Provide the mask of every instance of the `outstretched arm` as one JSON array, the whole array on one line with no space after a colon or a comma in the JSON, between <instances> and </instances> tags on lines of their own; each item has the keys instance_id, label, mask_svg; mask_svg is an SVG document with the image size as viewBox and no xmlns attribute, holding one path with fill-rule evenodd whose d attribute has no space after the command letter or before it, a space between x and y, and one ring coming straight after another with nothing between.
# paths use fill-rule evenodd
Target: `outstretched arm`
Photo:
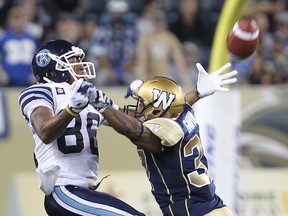
<instances>
[{"instance_id":1,"label":"outstretched arm","mask_svg":"<svg viewBox=\"0 0 288 216\"><path fill-rule=\"evenodd\" d=\"M185 99L187 103L191 106L195 103L200 99L199 95L197 91L197 89L194 89L190 91L185 95Z\"/></svg>"},{"instance_id":2,"label":"outstretched arm","mask_svg":"<svg viewBox=\"0 0 288 216\"><path fill-rule=\"evenodd\" d=\"M198 79L196 88L195 88L188 92L185 96L186 102L190 105L192 105L200 99L213 94L217 91L225 91L225 92L229 91L229 89L222 86L225 85L232 84L237 82L237 78L234 77L238 74L236 70L223 74L231 65L229 62L214 72L208 74L200 63L197 63L196 66L198 70ZM137 92L139 88L143 82L143 80L134 80L130 85L127 90L125 97L126 98L130 96L135 97Z\"/></svg>"},{"instance_id":3,"label":"outstretched arm","mask_svg":"<svg viewBox=\"0 0 288 216\"><path fill-rule=\"evenodd\" d=\"M95 87L90 91L89 99L89 103L105 117L109 124L109 126L113 127L117 132L125 136L131 140L135 145L153 153L161 153L162 147L161 140L155 135L136 118L134 116L125 114L122 110L114 107L109 98L100 90Z\"/></svg>"},{"instance_id":4,"label":"outstretched arm","mask_svg":"<svg viewBox=\"0 0 288 216\"><path fill-rule=\"evenodd\" d=\"M119 110L116 110L110 106L106 106L108 107L102 112L102 114L106 119L109 122L109 126L113 127L117 132L125 136L131 140L135 145L144 149L152 153L160 153L162 149L162 147L161 140L155 135L137 119L133 117L126 114Z\"/></svg>"}]
</instances>

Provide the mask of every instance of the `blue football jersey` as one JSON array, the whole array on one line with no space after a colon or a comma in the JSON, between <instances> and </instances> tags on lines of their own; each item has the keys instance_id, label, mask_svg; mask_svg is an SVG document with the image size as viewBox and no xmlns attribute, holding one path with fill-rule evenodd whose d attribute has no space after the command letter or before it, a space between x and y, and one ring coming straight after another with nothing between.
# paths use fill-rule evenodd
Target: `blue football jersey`
<instances>
[{"instance_id":1,"label":"blue football jersey","mask_svg":"<svg viewBox=\"0 0 288 216\"><path fill-rule=\"evenodd\" d=\"M186 215L201 216L209 212L215 208L219 208L224 206L222 201L215 193L215 186L209 173L207 160L204 153L200 138L199 130L199 126L196 121L193 109L186 103L183 113L176 120L161 118L152 120L152 123L144 123L152 132L162 140L163 146L163 151L159 154L153 154L142 149L138 149L138 153L141 158L143 166L146 168L147 174L152 187L152 192L163 213L170 211L175 215L185 216ZM176 204L180 202L185 202L184 205Z\"/></svg>"}]
</instances>

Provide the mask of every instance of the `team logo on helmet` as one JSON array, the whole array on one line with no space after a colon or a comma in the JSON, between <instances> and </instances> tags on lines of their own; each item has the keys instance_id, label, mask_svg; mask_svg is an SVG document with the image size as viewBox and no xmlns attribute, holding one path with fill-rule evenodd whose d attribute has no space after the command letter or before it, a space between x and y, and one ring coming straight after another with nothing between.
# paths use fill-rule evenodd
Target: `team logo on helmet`
<instances>
[{"instance_id":1,"label":"team logo on helmet","mask_svg":"<svg viewBox=\"0 0 288 216\"><path fill-rule=\"evenodd\" d=\"M39 51L36 56L36 64L41 67L44 67L48 65L51 60L51 59L48 54L49 52L50 54L49 50L46 49L42 49L44 50Z\"/></svg>"},{"instance_id":2,"label":"team logo on helmet","mask_svg":"<svg viewBox=\"0 0 288 216\"><path fill-rule=\"evenodd\" d=\"M162 105L164 110L165 110L169 107L170 107L174 100L175 100L176 96L175 94L164 91L162 91L158 89L153 89L152 94L153 92L153 100L157 100L154 104L153 106L156 108L159 108L162 103Z\"/></svg>"}]
</instances>

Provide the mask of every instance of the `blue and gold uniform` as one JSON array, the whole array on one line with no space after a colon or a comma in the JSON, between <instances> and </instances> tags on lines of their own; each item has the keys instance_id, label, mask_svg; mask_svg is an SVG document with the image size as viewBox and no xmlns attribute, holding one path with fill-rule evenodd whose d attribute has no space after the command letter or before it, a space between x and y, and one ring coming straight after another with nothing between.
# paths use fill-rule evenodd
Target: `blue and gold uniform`
<instances>
[{"instance_id":1,"label":"blue and gold uniform","mask_svg":"<svg viewBox=\"0 0 288 216\"><path fill-rule=\"evenodd\" d=\"M230 78L237 74L237 70L224 75L219 75L231 65L227 64L221 68L209 75L198 62L196 65L199 71L197 84L197 88L184 95L180 86L170 78L162 76L158 76L152 77L146 80L137 80L133 81L127 90L125 97L131 97L137 101L136 105L128 105L125 107L130 115L134 113L134 118L112 108L106 107L102 114L109 123L115 130L129 138L138 148L138 153L146 170L148 178L152 187L151 191L161 209L164 216L233 216L232 212L226 207L221 198L216 195L214 182L208 171L208 163L202 147L199 130L199 126L195 119L194 112L191 106L199 99L212 94L217 91L228 91L222 85L236 82L237 78ZM103 107L103 100L98 100L98 104Z\"/></svg>"},{"instance_id":2,"label":"blue and gold uniform","mask_svg":"<svg viewBox=\"0 0 288 216\"><path fill-rule=\"evenodd\" d=\"M163 150L160 154L153 154L142 149L137 149L142 160L142 164L146 168L148 177L152 187L152 192L164 215L201 216L209 213L214 209L225 207L222 200L215 194L215 186L209 173L207 160L202 147L199 132L199 126L196 122L193 109L187 104L186 104L182 113L177 119L163 118L157 118L144 122L144 125L149 128L152 132L162 140Z\"/></svg>"}]
</instances>

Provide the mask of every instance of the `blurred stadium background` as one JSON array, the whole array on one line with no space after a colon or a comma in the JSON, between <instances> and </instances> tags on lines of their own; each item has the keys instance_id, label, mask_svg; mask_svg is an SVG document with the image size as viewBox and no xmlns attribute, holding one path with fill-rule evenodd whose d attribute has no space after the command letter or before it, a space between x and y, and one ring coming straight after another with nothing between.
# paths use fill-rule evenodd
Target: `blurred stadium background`
<instances>
[{"instance_id":1,"label":"blurred stadium background","mask_svg":"<svg viewBox=\"0 0 288 216\"><path fill-rule=\"evenodd\" d=\"M200 123L202 140L216 184L218 193L233 210L236 216L288 216L288 102L288 94L287 84L268 85L256 85L243 84L234 86L228 94L218 93L197 103L195 107L197 117ZM0 87L0 94L0 215L9 216L35 216L45 215L43 204L43 195L38 188L39 183L35 171L33 159L34 142L22 116L17 102L18 96L23 88L19 87ZM107 127L101 127L97 135L99 144L100 160L100 179L107 175L111 175L103 181L99 189L110 193L126 201L149 216L156 216L161 214L150 193L150 187L134 147L128 140ZM229 61L225 47L225 37L233 23L242 15L242 9L247 2L243 0L226 0L221 12L211 48L211 57L209 61L209 72ZM125 86L109 87L103 86L103 90L120 105L128 104L123 95L126 90ZM177 6L177 1L163 1L161 1L168 11ZM133 1L128 2L137 11L140 6ZM95 6L104 5L106 1L102 0L102 4L95 4ZM276 0L264 2L279 2ZM100 11L104 8L95 8Z\"/></svg>"}]
</instances>

